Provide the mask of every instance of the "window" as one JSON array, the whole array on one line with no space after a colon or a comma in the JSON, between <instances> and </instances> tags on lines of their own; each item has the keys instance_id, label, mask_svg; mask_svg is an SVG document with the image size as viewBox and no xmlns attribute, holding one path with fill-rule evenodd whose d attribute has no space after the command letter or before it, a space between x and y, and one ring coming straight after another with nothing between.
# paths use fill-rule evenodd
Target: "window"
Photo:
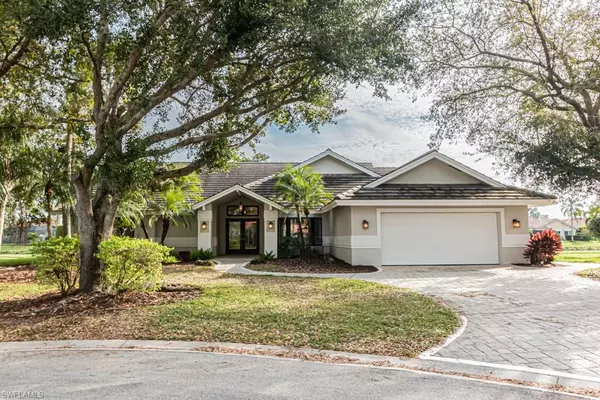
<instances>
[{"instance_id":1,"label":"window","mask_svg":"<svg viewBox=\"0 0 600 400\"><path fill-rule=\"evenodd\" d=\"M302 218L302 228L304 237L309 239L310 246L322 246L322 218L309 218L308 222L306 218ZM279 218L279 239L290 236L297 237L299 232L297 218Z\"/></svg>"},{"instance_id":2,"label":"window","mask_svg":"<svg viewBox=\"0 0 600 400\"><path fill-rule=\"evenodd\" d=\"M258 216L259 214L259 207L254 205L252 206L245 206L244 205L242 213L241 211L240 213L239 206L227 206L227 215L230 216Z\"/></svg>"}]
</instances>

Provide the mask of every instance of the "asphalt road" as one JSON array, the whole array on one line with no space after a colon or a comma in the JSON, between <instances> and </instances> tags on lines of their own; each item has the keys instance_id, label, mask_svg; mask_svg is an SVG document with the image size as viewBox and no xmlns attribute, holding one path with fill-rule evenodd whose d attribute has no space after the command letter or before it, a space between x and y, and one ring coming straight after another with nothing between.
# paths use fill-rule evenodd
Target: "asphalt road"
<instances>
[{"instance_id":1,"label":"asphalt road","mask_svg":"<svg viewBox=\"0 0 600 400\"><path fill-rule=\"evenodd\" d=\"M425 399L429 400L454 399L466 400L479 399L569 399L575 397L538 391L532 389L488 383L448 376L368 367L335 365L293 360L235 355L146 351L58 351L12 352L0 353L0 398L89 399L255 399Z\"/></svg>"}]
</instances>

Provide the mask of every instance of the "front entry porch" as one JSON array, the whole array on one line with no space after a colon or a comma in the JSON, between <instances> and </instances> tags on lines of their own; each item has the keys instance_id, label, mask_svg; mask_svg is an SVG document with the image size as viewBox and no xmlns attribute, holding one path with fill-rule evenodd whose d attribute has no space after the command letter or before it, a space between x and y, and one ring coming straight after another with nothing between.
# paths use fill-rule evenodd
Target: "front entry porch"
<instances>
[{"instance_id":1,"label":"front entry porch","mask_svg":"<svg viewBox=\"0 0 600 400\"><path fill-rule=\"evenodd\" d=\"M250 255L269 252L277 253L277 230L280 207L267 199L243 188L239 188L214 196L196 205L198 234L198 248L211 249L217 256L234 255Z\"/></svg>"}]
</instances>

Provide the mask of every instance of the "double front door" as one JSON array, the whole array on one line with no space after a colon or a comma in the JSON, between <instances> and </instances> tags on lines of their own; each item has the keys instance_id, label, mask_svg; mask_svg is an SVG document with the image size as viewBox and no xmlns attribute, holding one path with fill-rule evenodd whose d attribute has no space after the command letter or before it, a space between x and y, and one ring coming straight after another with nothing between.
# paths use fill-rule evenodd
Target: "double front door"
<instances>
[{"instance_id":1,"label":"double front door","mask_svg":"<svg viewBox=\"0 0 600 400\"><path fill-rule=\"evenodd\" d=\"M259 219L226 219L226 239L227 253L259 253Z\"/></svg>"}]
</instances>

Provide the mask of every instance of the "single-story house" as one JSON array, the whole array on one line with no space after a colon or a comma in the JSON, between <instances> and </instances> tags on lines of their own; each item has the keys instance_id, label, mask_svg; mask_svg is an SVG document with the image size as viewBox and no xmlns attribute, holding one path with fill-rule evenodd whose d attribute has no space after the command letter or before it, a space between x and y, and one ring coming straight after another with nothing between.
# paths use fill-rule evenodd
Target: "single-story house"
<instances>
[{"instance_id":1,"label":"single-story house","mask_svg":"<svg viewBox=\"0 0 600 400\"><path fill-rule=\"evenodd\" d=\"M565 240L571 236L572 232L576 233L579 228L586 226L585 218L563 218L550 218L546 215L542 215L538 218L529 218L529 228L534 232L539 232L548 229L552 229L558 233L563 240Z\"/></svg>"},{"instance_id":2,"label":"single-story house","mask_svg":"<svg viewBox=\"0 0 600 400\"><path fill-rule=\"evenodd\" d=\"M310 245L354 265L426 265L505 264L523 261L522 252L529 238L528 207L544 206L557 203L554 196L503 184L436 151L430 151L399 167L383 168L350 160L329 149L300 163L242 162L226 172L201 175L204 199L192 205L196 215L193 225L171 227L165 244L180 250L211 249L218 255L278 251L278 243L295 231L295 214L277 201L274 191L277 175L286 165L309 166L322 176L326 189L334 195L333 201L310 212ZM156 239L160 237L160 222L149 235ZM135 234L141 238L144 234L138 229Z\"/></svg>"}]
</instances>

